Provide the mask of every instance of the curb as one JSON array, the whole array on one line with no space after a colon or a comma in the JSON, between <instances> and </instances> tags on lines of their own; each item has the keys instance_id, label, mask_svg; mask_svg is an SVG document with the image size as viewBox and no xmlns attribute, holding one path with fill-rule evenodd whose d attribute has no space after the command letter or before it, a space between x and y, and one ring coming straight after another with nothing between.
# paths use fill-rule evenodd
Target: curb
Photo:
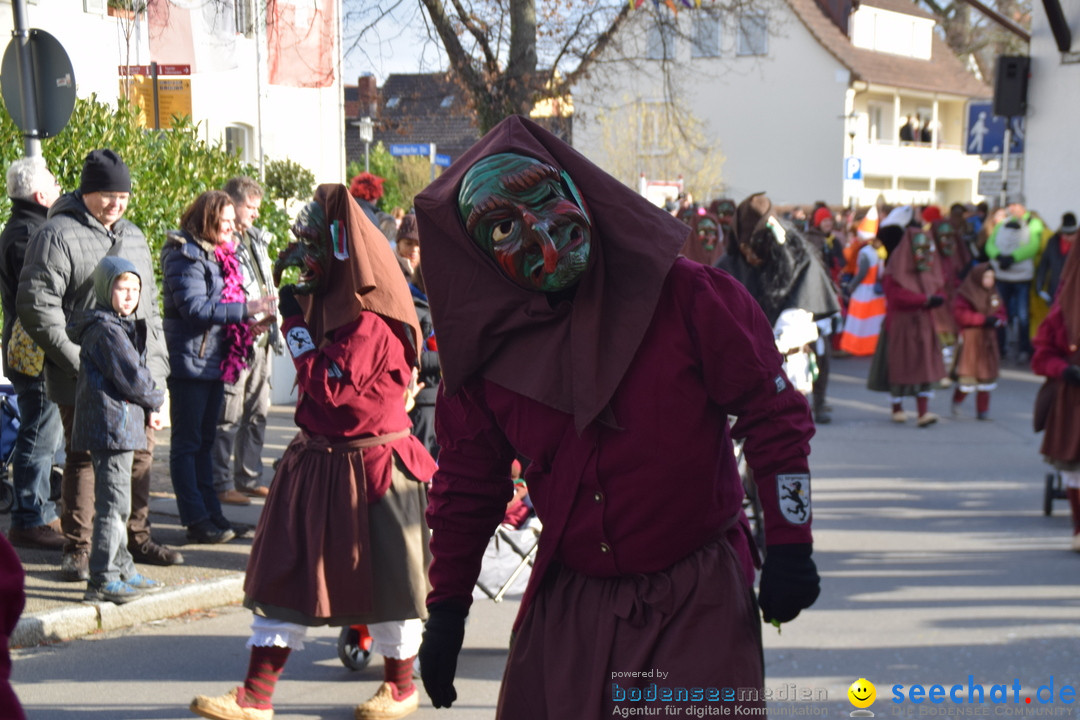
<instances>
[{"instance_id":1,"label":"curb","mask_svg":"<svg viewBox=\"0 0 1080 720\"><path fill-rule=\"evenodd\" d=\"M139 624L178 616L187 612L237 603L243 600L243 572L204 582L170 588L123 605L108 603L86 603L21 617L9 640L9 646L13 648L28 647L66 640L101 631L111 631L134 626Z\"/></svg>"}]
</instances>

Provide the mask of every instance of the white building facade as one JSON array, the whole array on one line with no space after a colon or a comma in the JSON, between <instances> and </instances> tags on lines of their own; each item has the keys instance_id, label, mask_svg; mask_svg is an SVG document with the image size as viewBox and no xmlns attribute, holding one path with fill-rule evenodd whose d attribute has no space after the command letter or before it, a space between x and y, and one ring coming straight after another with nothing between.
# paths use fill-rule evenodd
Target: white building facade
<instances>
[{"instance_id":1,"label":"white building facade","mask_svg":"<svg viewBox=\"0 0 1080 720\"><path fill-rule=\"evenodd\" d=\"M872 205L880 196L890 203L910 202L944 204L976 200L977 178L983 162L963 152L967 101L989 96L990 88L969 74L934 31L934 19L905 0L865 0L854 13L842 6L836 19L814 0L778 0L739 16L684 9L675 19L680 32L667 31L668 42L657 42L666 32L651 13L639 12L623 35L621 54L649 59L665 52L679 67L676 100L705 125L708 141L700 162L722 162L723 194L738 200L763 189L777 205L805 205L821 199L831 204ZM601 131L606 117L629 105L634 97L665 103L659 61L651 69L646 59L630 71L624 63L603 64L575 92L574 144L603 166ZM926 141L901 142L899 131L908 115L919 115L932 130ZM845 174L861 177L845 181Z\"/></svg>"},{"instance_id":2,"label":"white building facade","mask_svg":"<svg viewBox=\"0 0 1080 720\"><path fill-rule=\"evenodd\" d=\"M317 182L342 182L345 170L343 94L339 71L339 3L277 2L277 7L290 11L285 21L308 24L288 36L309 34L306 29L328 24L333 31L330 75L305 65L302 71L319 76L306 87L297 87L295 77L287 77L288 84L272 84L269 63L275 58L267 39L264 0L151 0L150 9L131 20L110 15L105 0L30 0L26 8L30 27L42 29L59 39L72 61L79 98L96 94L100 101L114 103L120 92L120 66L147 65L152 61L165 65L189 65L191 115L207 141L220 141L258 168L261 154L266 159L290 159L314 172ZM14 23L10 1L0 0L0 32L9 37ZM155 27L154 8L165 8Z\"/></svg>"}]
</instances>

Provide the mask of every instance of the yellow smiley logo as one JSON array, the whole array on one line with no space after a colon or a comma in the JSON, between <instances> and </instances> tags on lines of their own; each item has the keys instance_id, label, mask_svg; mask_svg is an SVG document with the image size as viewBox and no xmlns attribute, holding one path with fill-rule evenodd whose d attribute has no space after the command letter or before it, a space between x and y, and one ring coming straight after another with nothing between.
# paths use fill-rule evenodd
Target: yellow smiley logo
<instances>
[{"instance_id":1,"label":"yellow smiley logo","mask_svg":"<svg viewBox=\"0 0 1080 720\"><path fill-rule=\"evenodd\" d=\"M848 697L853 706L857 708L867 708L873 704L876 698L876 688L871 682L864 678L860 678L848 688Z\"/></svg>"}]
</instances>

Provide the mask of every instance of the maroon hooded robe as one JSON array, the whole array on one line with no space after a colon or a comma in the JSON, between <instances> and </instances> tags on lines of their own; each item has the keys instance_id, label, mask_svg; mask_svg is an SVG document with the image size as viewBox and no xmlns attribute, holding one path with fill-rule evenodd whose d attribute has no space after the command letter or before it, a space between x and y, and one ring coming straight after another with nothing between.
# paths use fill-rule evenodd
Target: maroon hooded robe
<instances>
[{"instance_id":1,"label":"maroon hooded robe","mask_svg":"<svg viewBox=\"0 0 1080 720\"><path fill-rule=\"evenodd\" d=\"M687 229L530 121L514 116L501 123L416 198L427 284L445 375L435 415L441 456L431 489L428 519L432 529L431 604L469 605L484 551L511 495L510 465L517 452L531 459L525 478L543 527L537 560L520 610L497 715L512 720L610 718L620 691L631 687L648 690L650 679L628 677L614 688L611 674L661 668L671 676L655 683L686 687L761 687L759 619L751 598L753 571L742 506L743 489L732 452L732 437L743 438L765 508L768 544L810 542L810 511L781 505L778 476L805 475L812 427L807 403L785 380L769 324L752 298L728 274L676 257ZM516 286L470 238L458 214L457 198L463 176L479 159L502 151L528 155L566 171L582 193L593 227L590 261L571 298L557 299ZM729 414L740 419L729 429Z\"/></svg>"}]
</instances>

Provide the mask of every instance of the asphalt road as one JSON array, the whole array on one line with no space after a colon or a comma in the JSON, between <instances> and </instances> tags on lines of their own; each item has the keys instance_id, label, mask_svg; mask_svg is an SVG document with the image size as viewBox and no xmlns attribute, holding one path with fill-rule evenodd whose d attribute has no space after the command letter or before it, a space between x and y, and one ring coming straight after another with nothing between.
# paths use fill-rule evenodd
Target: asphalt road
<instances>
[{"instance_id":1,"label":"asphalt road","mask_svg":"<svg viewBox=\"0 0 1080 720\"><path fill-rule=\"evenodd\" d=\"M1057 501L1049 518L1042 514L1046 470L1030 427L1031 404L1040 380L1022 368L1007 367L991 405L991 422L977 422L971 397L959 419L949 417L949 391L940 391L931 404L943 421L926 429L890 423L887 397L865 391L866 359L835 359L830 397L835 422L818 430L812 456L816 556L824 587L817 604L781 631L764 627L770 715L847 716L853 709L846 692L855 679L866 678L876 686L875 716L1075 716L1076 703L1066 703L1068 688L1080 689L1080 555L1069 552L1070 521L1064 501ZM31 718L45 720L122 719L167 720L191 717L185 708L195 693L220 693L242 680L246 665L247 612L232 607L66 643L15 651L14 682ZM290 660L275 698L278 718L352 718L352 706L371 695L382 676L378 657L364 672L348 672L336 658L336 630L324 629ZM451 711L435 711L425 700L414 718L492 718L516 600L499 603L476 601L459 666L459 700ZM911 702L915 684L927 691L937 683L965 702ZM975 688L984 688L984 704L966 701ZM1052 688L1055 703L1042 704Z\"/></svg>"}]
</instances>

